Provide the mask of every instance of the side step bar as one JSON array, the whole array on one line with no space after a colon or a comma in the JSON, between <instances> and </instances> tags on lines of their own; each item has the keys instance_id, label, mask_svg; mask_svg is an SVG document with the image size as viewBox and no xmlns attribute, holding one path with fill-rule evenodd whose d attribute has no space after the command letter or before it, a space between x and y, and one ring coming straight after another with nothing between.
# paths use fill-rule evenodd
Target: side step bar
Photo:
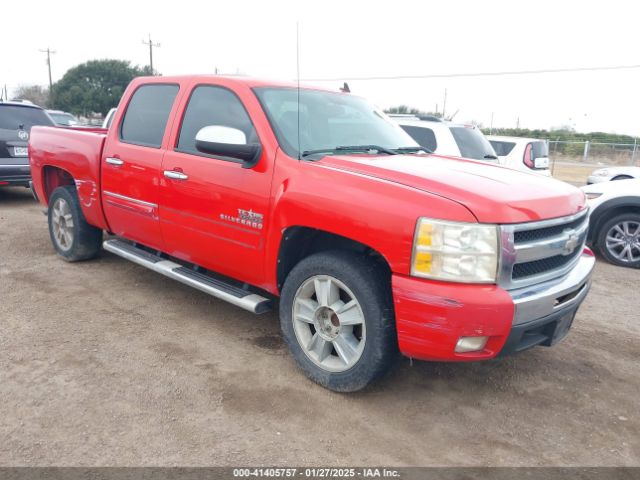
<instances>
[{"instance_id":1,"label":"side step bar","mask_svg":"<svg viewBox=\"0 0 640 480\"><path fill-rule=\"evenodd\" d=\"M242 289L217 279L192 270L179 264L156 255L133 245L117 239L113 239L103 242L103 248L108 251L142 266L213 296L256 314L264 313L271 310L271 301L259 295Z\"/></svg>"}]
</instances>

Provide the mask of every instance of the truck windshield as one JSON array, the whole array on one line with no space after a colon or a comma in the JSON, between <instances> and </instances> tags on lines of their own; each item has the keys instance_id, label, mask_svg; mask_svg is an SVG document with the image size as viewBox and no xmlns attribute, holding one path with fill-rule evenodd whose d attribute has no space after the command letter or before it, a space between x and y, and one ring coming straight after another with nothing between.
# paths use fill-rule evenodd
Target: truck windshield
<instances>
[{"instance_id":1,"label":"truck windshield","mask_svg":"<svg viewBox=\"0 0 640 480\"><path fill-rule=\"evenodd\" d=\"M303 152L330 151L343 146L342 151L348 151L344 146L370 145L379 147L378 151L384 149L393 150L398 149L407 151L407 147L419 147L415 141L381 111L362 98L348 94L306 89L300 89L298 103L298 90L294 88L255 88L254 90L269 120L281 146L288 155L298 159Z\"/></svg>"}]
</instances>

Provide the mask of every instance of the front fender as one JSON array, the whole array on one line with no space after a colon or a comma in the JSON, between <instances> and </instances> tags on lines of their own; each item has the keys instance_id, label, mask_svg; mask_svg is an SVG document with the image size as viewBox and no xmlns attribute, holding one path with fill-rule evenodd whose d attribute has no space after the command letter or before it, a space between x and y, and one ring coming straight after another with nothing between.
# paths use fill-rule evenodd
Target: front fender
<instances>
[{"instance_id":1,"label":"front fender","mask_svg":"<svg viewBox=\"0 0 640 480\"><path fill-rule=\"evenodd\" d=\"M297 161L280 152L272 189L271 223L267 240L268 258L265 270L269 275L268 284L276 285L278 254L283 233L288 227L299 226L317 229L354 240L367 246L379 253L387 262L393 273L409 275L414 233L417 220L422 216L458 221L475 222L475 218L467 208L457 202L403 185L373 177L326 166L321 162Z\"/></svg>"}]
</instances>

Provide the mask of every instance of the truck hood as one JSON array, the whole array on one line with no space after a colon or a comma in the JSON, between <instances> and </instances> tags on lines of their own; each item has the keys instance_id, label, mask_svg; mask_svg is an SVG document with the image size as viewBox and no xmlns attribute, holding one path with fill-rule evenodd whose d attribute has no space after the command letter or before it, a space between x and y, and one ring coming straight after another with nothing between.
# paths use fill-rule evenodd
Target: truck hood
<instances>
[{"instance_id":1,"label":"truck hood","mask_svg":"<svg viewBox=\"0 0 640 480\"><path fill-rule=\"evenodd\" d=\"M318 163L338 169L397 183L447 198L466 206L481 223L519 223L572 215L586 207L585 195L577 188L558 180L472 160L434 155L401 155L383 156L347 155L341 156L326 156Z\"/></svg>"}]
</instances>

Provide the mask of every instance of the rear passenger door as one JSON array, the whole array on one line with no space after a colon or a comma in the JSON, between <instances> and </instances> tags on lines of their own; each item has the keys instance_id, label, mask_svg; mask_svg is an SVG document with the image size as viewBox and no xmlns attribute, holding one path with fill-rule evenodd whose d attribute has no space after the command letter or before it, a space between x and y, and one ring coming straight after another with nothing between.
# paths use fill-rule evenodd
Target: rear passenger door
<instances>
[{"instance_id":1,"label":"rear passenger door","mask_svg":"<svg viewBox=\"0 0 640 480\"><path fill-rule=\"evenodd\" d=\"M244 92L237 92L225 86L210 84L195 84L185 103L183 118L175 134L175 141L164 157L160 193L160 210L161 226L167 253L225 275L250 283L256 284L263 280L264 239L267 226L273 161L264 148L261 158L253 168L243 168L242 162L229 158L202 153L196 149L195 138L199 130L208 126L230 127L244 132L247 144L260 143L259 137L239 95Z\"/></svg>"},{"instance_id":2,"label":"rear passenger door","mask_svg":"<svg viewBox=\"0 0 640 480\"><path fill-rule=\"evenodd\" d=\"M161 236L158 213L158 192L162 158L166 150L165 137L169 120L173 118L173 111L179 91L179 84L146 83L139 86L133 93L123 115L110 131L103 153L102 164L102 197L106 218L113 233L156 249L162 250L164 245Z\"/></svg>"}]
</instances>

